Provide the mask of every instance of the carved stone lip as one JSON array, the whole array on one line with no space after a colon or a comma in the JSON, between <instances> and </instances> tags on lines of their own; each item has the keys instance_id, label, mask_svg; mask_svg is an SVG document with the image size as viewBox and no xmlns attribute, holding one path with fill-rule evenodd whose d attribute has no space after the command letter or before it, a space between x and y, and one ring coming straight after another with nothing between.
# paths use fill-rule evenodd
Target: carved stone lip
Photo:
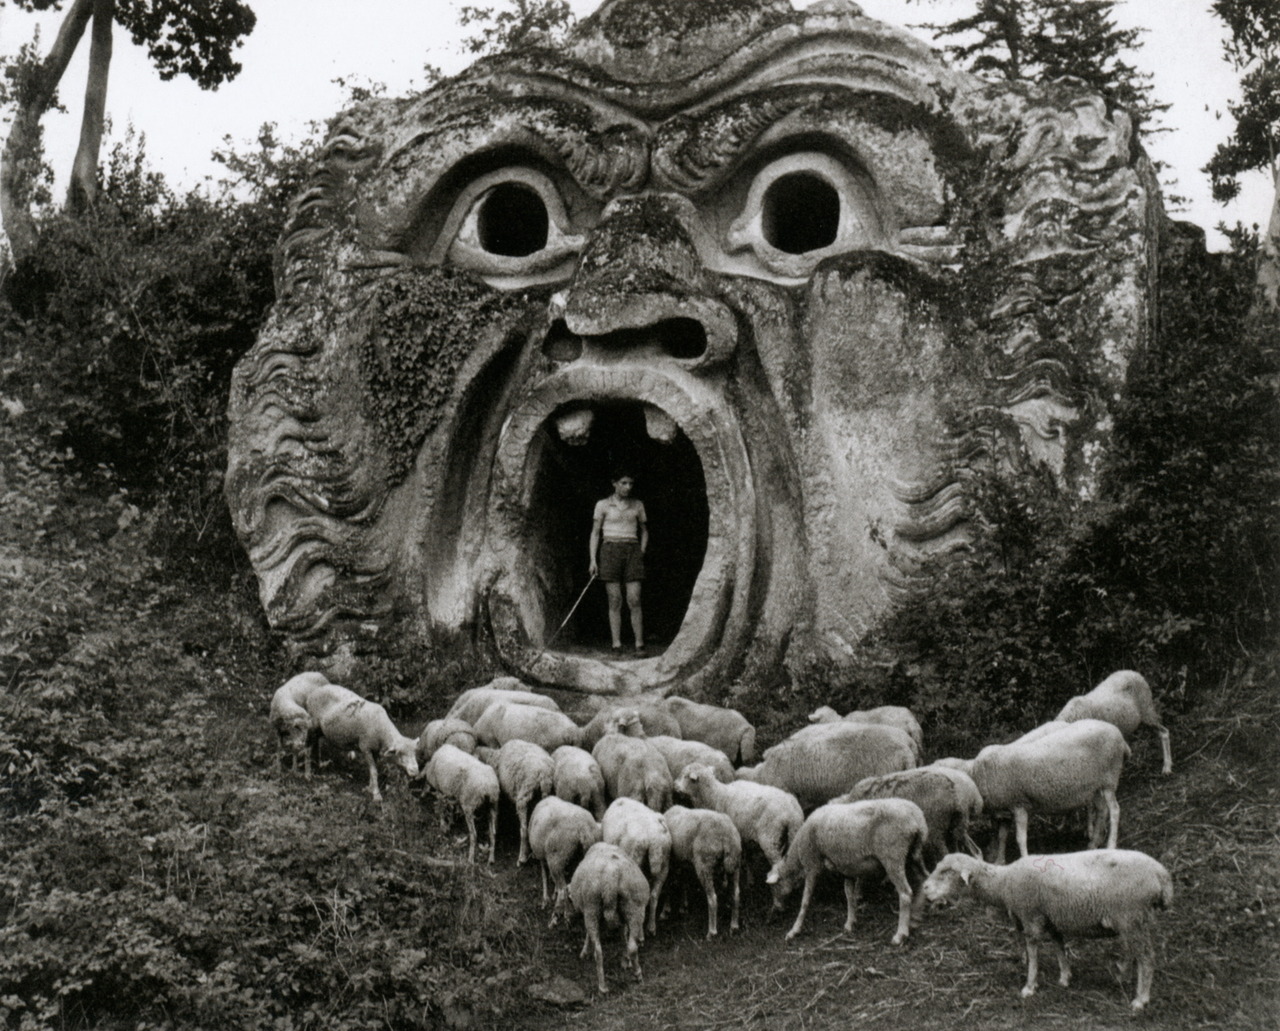
<instances>
[{"instance_id":1,"label":"carved stone lip","mask_svg":"<svg viewBox=\"0 0 1280 1031\"><path fill-rule=\"evenodd\" d=\"M535 681L597 692L629 693L682 681L722 666L748 630L747 607L755 548L755 495L747 449L738 423L719 383L694 376L674 362L645 361L578 362L552 373L528 392L506 416L498 441L486 520L488 549L492 565L486 578L488 619L502 660ZM545 612L545 572L537 568L530 515L539 463L539 438L555 412L570 404L637 402L660 408L683 432L696 451L706 483L708 518L705 556L678 632L668 647L655 657L616 663L542 647L542 626L556 627L564 614Z\"/></svg>"}]
</instances>

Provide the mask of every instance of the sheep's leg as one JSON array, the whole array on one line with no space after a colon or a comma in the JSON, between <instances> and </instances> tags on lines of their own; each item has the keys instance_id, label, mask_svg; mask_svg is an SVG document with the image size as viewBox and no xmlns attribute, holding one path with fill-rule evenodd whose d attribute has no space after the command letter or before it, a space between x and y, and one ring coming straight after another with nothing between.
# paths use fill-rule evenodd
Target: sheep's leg
<instances>
[{"instance_id":1,"label":"sheep's leg","mask_svg":"<svg viewBox=\"0 0 1280 1031\"><path fill-rule=\"evenodd\" d=\"M464 816L468 831L469 843L469 863L474 864L477 845L477 831L474 811L464 808Z\"/></svg>"},{"instance_id":2,"label":"sheep's leg","mask_svg":"<svg viewBox=\"0 0 1280 1031\"><path fill-rule=\"evenodd\" d=\"M843 887L846 899L846 920L843 926L844 932L853 932L856 920L856 909L860 892L860 880L856 878L845 878Z\"/></svg>"},{"instance_id":3,"label":"sheep's leg","mask_svg":"<svg viewBox=\"0 0 1280 1031\"><path fill-rule=\"evenodd\" d=\"M812 874L806 873L799 913L794 924L785 936L788 941L792 940L800 933L811 901L816 879L816 872Z\"/></svg>"},{"instance_id":4,"label":"sheep's leg","mask_svg":"<svg viewBox=\"0 0 1280 1031\"><path fill-rule=\"evenodd\" d=\"M1023 807L1015 807L1013 813L1016 837L1021 857L1029 855L1027 840L1027 835L1029 814L1027 809ZM1003 863L1003 852L1000 859Z\"/></svg>"},{"instance_id":5,"label":"sheep's leg","mask_svg":"<svg viewBox=\"0 0 1280 1031\"><path fill-rule=\"evenodd\" d=\"M656 871L651 871L653 875L653 884L651 888L648 906L648 914L647 929L650 934L656 934L656 915L660 895L668 875L669 867L664 867ZM652 858L649 863L652 867Z\"/></svg>"},{"instance_id":6,"label":"sheep's leg","mask_svg":"<svg viewBox=\"0 0 1280 1031\"><path fill-rule=\"evenodd\" d=\"M585 958L589 948L594 949L594 956L598 989L601 994L607 994L608 990L605 980L603 964L603 951L600 936L600 914L598 908L595 904L589 904L583 913L586 932L586 940L579 958Z\"/></svg>"},{"instance_id":7,"label":"sheep's leg","mask_svg":"<svg viewBox=\"0 0 1280 1031\"><path fill-rule=\"evenodd\" d=\"M730 932L737 932L740 928L739 916L740 900L740 866L733 868L732 875L732 898Z\"/></svg>"},{"instance_id":8,"label":"sheep's leg","mask_svg":"<svg viewBox=\"0 0 1280 1031\"><path fill-rule=\"evenodd\" d=\"M911 919L914 911L914 898L909 880L904 869L900 868L894 869L885 868L890 880L898 892L899 908L899 915L897 931L891 940L891 944L900 945L909 936ZM923 903L923 892L920 899Z\"/></svg>"},{"instance_id":9,"label":"sheep's leg","mask_svg":"<svg viewBox=\"0 0 1280 1031\"><path fill-rule=\"evenodd\" d=\"M1024 930L1024 941L1027 958L1027 982L1021 990L1021 997L1026 998L1034 994L1037 988L1038 980L1038 941L1036 936L1029 928Z\"/></svg>"},{"instance_id":10,"label":"sheep's leg","mask_svg":"<svg viewBox=\"0 0 1280 1031\"><path fill-rule=\"evenodd\" d=\"M718 933L717 917L718 913L718 900L715 883L715 860L708 864L704 858L698 857L695 861L695 867L698 879L704 891L708 912L708 928L706 938L714 938Z\"/></svg>"},{"instance_id":11,"label":"sheep's leg","mask_svg":"<svg viewBox=\"0 0 1280 1031\"><path fill-rule=\"evenodd\" d=\"M1172 769L1171 741L1169 731L1161 724L1155 722L1154 726L1159 736L1163 758L1162 775L1171 775Z\"/></svg>"},{"instance_id":12,"label":"sheep's leg","mask_svg":"<svg viewBox=\"0 0 1280 1031\"><path fill-rule=\"evenodd\" d=\"M363 753L367 760L369 771L369 787L373 801L379 803L383 801L382 795L379 788L376 758L371 750Z\"/></svg>"},{"instance_id":13,"label":"sheep's leg","mask_svg":"<svg viewBox=\"0 0 1280 1031\"><path fill-rule=\"evenodd\" d=\"M548 876L549 862L548 858L544 858L539 864L542 893L541 908L545 910L550 901L550 897L548 883Z\"/></svg>"},{"instance_id":14,"label":"sheep's leg","mask_svg":"<svg viewBox=\"0 0 1280 1031\"><path fill-rule=\"evenodd\" d=\"M997 825L997 843L996 848L995 863L999 865L1005 864L1006 860L1006 853L1009 824L1005 819L999 818Z\"/></svg>"},{"instance_id":15,"label":"sheep's leg","mask_svg":"<svg viewBox=\"0 0 1280 1031\"><path fill-rule=\"evenodd\" d=\"M1046 925L1045 932L1047 939L1056 956L1059 970L1059 977L1058 984L1063 988L1069 987L1072 976L1072 972L1064 938L1057 928L1051 925Z\"/></svg>"},{"instance_id":16,"label":"sheep's leg","mask_svg":"<svg viewBox=\"0 0 1280 1031\"><path fill-rule=\"evenodd\" d=\"M1112 849L1117 847L1120 812L1120 807L1114 789L1104 789L1103 794L1108 810L1109 818L1109 830L1107 840L1107 848Z\"/></svg>"},{"instance_id":17,"label":"sheep's leg","mask_svg":"<svg viewBox=\"0 0 1280 1031\"><path fill-rule=\"evenodd\" d=\"M495 862L496 850L496 827L498 815L498 804L496 799L490 802L489 811L489 864L491 865Z\"/></svg>"},{"instance_id":18,"label":"sheep's leg","mask_svg":"<svg viewBox=\"0 0 1280 1031\"><path fill-rule=\"evenodd\" d=\"M1154 954L1149 946L1140 952L1137 958L1137 976L1136 993L1130 1008L1136 1013L1142 1012L1149 1001L1154 969Z\"/></svg>"},{"instance_id":19,"label":"sheep's leg","mask_svg":"<svg viewBox=\"0 0 1280 1031\"><path fill-rule=\"evenodd\" d=\"M624 932L626 948L624 959L624 966L630 966L634 972L637 982L643 979L641 967L638 957L639 945L643 938L642 932L643 926L643 908L627 911L624 922L625 926Z\"/></svg>"},{"instance_id":20,"label":"sheep's leg","mask_svg":"<svg viewBox=\"0 0 1280 1031\"><path fill-rule=\"evenodd\" d=\"M520 828L520 844L518 858L518 865L522 867L529 859L528 844L529 799L524 799L516 805Z\"/></svg>"}]
</instances>

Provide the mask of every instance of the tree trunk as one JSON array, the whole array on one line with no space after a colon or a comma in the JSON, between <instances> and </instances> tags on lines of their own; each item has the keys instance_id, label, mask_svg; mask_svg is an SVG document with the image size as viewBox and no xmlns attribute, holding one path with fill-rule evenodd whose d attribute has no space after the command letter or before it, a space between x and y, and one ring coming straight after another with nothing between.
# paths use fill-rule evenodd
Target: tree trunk
<instances>
[{"instance_id":1,"label":"tree trunk","mask_svg":"<svg viewBox=\"0 0 1280 1031\"><path fill-rule=\"evenodd\" d=\"M1257 280L1260 291L1261 303L1267 305L1273 314L1280 309L1280 169L1277 169L1274 180L1273 204L1269 224L1260 242L1259 262Z\"/></svg>"},{"instance_id":2,"label":"tree trunk","mask_svg":"<svg viewBox=\"0 0 1280 1031\"><path fill-rule=\"evenodd\" d=\"M116 0L94 0L93 21L83 116L78 147L73 164L68 191L67 208L74 213L91 210L96 203L98 191L98 162L104 123L109 69L112 53L112 32Z\"/></svg>"},{"instance_id":3,"label":"tree trunk","mask_svg":"<svg viewBox=\"0 0 1280 1031\"><path fill-rule=\"evenodd\" d=\"M85 29L93 9L93 0L75 0L63 21L51 50L39 67L30 71L26 86L21 89L9 134L0 157L0 220L7 235L14 260L21 260L34 250L37 240L34 222L30 209L31 188L40 168L40 119L53 104L58 85Z\"/></svg>"}]
</instances>

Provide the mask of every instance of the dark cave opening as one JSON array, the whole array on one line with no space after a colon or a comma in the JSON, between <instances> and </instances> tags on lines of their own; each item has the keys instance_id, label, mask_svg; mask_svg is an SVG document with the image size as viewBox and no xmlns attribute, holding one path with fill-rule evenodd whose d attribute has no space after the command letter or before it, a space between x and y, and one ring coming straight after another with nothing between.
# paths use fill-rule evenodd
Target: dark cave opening
<instances>
[{"instance_id":1,"label":"dark cave opening","mask_svg":"<svg viewBox=\"0 0 1280 1031\"><path fill-rule=\"evenodd\" d=\"M634 496L645 503L649 534L642 594L646 641L651 654L664 649L678 633L707 550L708 505L702 464L692 443L679 430L669 444L648 436L643 404L633 401L591 403L594 419L587 441L569 445L557 435L554 416L545 423L529 519L539 580L544 592L542 643L550 639L588 583L589 540L595 503L613 492L611 477L620 466L630 470L636 481ZM551 645L553 650L608 650L610 642L605 587L598 581L590 586L577 609ZM624 610L623 642L630 646L631 630Z\"/></svg>"}]
</instances>

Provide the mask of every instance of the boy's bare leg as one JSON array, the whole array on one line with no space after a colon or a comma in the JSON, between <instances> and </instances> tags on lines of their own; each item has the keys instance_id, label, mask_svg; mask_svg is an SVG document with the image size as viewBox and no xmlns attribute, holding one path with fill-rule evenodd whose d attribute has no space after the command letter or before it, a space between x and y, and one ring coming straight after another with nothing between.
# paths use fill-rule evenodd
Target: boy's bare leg
<instances>
[{"instance_id":1,"label":"boy's bare leg","mask_svg":"<svg viewBox=\"0 0 1280 1031\"><path fill-rule=\"evenodd\" d=\"M634 633L636 648L641 649L644 644L642 607L641 602L641 581L634 581L626 583L626 599L630 614L630 621Z\"/></svg>"},{"instance_id":2,"label":"boy's bare leg","mask_svg":"<svg viewBox=\"0 0 1280 1031\"><path fill-rule=\"evenodd\" d=\"M613 649L621 649L621 637L623 584L615 582L605 582L608 601L608 613Z\"/></svg>"}]
</instances>

